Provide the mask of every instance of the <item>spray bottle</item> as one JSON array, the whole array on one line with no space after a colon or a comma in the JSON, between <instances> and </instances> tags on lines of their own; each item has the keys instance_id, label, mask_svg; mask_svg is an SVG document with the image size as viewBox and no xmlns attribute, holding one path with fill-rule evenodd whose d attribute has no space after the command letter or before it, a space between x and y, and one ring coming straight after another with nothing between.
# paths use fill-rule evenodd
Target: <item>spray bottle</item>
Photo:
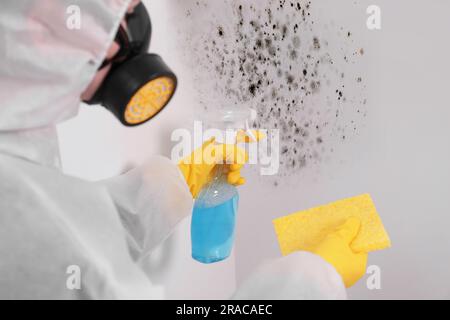
<instances>
[{"instance_id":1,"label":"spray bottle","mask_svg":"<svg viewBox=\"0 0 450 320\"><path fill-rule=\"evenodd\" d=\"M225 165L217 165L215 170L214 177L210 183L203 188L195 202L193 211L191 229L192 253L193 259L206 264L214 263L227 259L230 255L234 244L236 217L238 209L239 197L238 191L235 186L228 184L225 169ZM208 126L220 129L222 133L221 137L227 137L227 140L234 139L234 141L226 141L227 144L236 143L238 131L245 130L250 137L253 137L252 133L249 128L248 122L251 114L250 110L227 109L218 111L213 115L206 119ZM219 143L225 143L225 141L215 140Z\"/></svg>"}]
</instances>

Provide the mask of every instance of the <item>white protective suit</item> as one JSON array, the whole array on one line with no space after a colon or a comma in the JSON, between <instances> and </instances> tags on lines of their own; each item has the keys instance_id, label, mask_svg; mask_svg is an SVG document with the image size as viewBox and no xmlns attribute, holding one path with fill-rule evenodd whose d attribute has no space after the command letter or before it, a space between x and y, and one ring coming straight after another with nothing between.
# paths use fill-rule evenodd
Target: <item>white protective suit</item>
<instances>
[{"instance_id":1,"label":"white protective suit","mask_svg":"<svg viewBox=\"0 0 450 320\"><path fill-rule=\"evenodd\" d=\"M116 34L120 22L128 6L129 0L17 0L2 2L0 13L0 140L0 299L133 299L154 299L163 298L154 288L137 261L147 254L168 236L178 222L192 212L192 199L187 186L177 166L167 159L156 157L143 166L121 176L103 182L93 183L64 175L61 171L55 125L76 115L80 104L80 96L94 76ZM345 298L345 291L338 273L320 258L309 253L298 253L271 263L255 273L233 297L238 298ZM67 28L67 8L74 5L80 8L82 21L80 30ZM81 290L69 290L67 283L73 266L81 271Z\"/></svg>"}]
</instances>

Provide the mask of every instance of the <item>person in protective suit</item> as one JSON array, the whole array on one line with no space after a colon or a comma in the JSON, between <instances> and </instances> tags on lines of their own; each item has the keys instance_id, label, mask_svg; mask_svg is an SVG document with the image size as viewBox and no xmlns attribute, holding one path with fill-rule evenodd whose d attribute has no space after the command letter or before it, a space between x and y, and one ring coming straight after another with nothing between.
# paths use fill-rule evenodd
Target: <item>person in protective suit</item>
<instances>
[{"instance_id":1,"label":"person in protective suit","mask_svg":"<svg viewBox=\"0 0 450 320\"><path fill-rule=\"evenodd\" d=\"M0 137L0 299L161 299L160 291L156 290L138 262L169 236L177 224L192 212L193 198L207 181L215 165L181 163L177 165L162 157L154 157L144 165L120 176L94 183L64 175L61 171L56 125L76 115L81 101L102 103L108 93L95 97L113 72L119 72L117 65L124 63L115 59L118 55L127 59L127 54L120 54L122 42L118 40L118 30L126 30L128 21L124 18L132 14L139 2L134 0L58 0L19 0L3 2L0 12ZM349 246L359 229L359 221L349 221L334 233L314 252L299 252L272 262L260 268L232 296L237 299L265 298L270 299L342 299L346 297L345 285L349 286L362 276L367 257L353 253ZM66 8L77 5L82 11L82 26L77 31L67 27ZM80 290L69 290L67 269L74 266L82 271ZM229 164L228 182L238 185L244 182L240 175L241 163ZM215 150L216 160L236 160L240 151L231 154L219 145ZM153 57L155 65L159 66L174 88L176 80L160 60ZM126 112L115 105L114 101L104 103L112 112ZM159 108L144 115L150 118L158 112ZM160 105L171 100L169 95ZM133 111L128 119L135 120ZM127 121L125 116L118 120Z\"/></svg>"}]
</instances>

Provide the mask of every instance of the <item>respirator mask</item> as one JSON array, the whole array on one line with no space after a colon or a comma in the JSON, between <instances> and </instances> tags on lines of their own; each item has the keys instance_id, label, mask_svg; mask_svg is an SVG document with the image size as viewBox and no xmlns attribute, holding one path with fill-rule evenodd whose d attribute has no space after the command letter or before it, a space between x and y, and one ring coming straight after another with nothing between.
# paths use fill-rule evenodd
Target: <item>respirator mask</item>
<instances>
[{"instance_id":1,"label":"respirator mask","mask_svg":"<svg viewBox=\"0 0 450 320\"><path fill-rule=\"evenodd\" d=\"M99 70L110 64L112 69L91 100L84 102L90 105L100 104L110 111L126 126L136 126L144 123L156 116L169 102L174 95L177 85L177 77L157 54L147 54L151 38L151 20L145 7L141 2L132 12L125 17L127 24L126 29L121 25L114 40L120 45L120 50L114 58L104 61Z\"/></svg>"}]
</instances>

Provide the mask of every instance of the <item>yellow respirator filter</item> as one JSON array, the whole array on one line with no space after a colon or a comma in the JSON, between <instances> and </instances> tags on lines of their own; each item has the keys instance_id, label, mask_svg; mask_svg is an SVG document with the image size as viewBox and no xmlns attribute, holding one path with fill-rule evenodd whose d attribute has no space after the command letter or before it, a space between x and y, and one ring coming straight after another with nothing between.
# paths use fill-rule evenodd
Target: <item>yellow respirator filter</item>
<instances>
[{"instance_id":1,"label":"yellow respirator filter","mask_svg":"<svg viewBox=\"0 0 450 320\"><path fill-rule=\"evenodd\" d=\"M125 120L128 124L135 125L146 121L158 114L161 109L164 108L174 93L175 87L174 79L167 77L162 77L153 80L144 85L132 98L125 109Z\"/></svg>"},{"instance_id":2,"label":"yellow respirator filter","mask_svg":"<svg viewBox=\"0 0 450 320\"><path fill-rule=\"evenodd\" d=\"M368 253L372 251L385 249L391 246L391 242L379 216L370 195L366 194L352 198L342 200L326 205L321 206L276 219L273 222L281 251L282 255L287 255L296 251L310 251L323 241L326 236L348 220L351 217L355 217L361 220L361 230L351 246L355 252L364 252Z\"/></svg>"}]
</instances>

